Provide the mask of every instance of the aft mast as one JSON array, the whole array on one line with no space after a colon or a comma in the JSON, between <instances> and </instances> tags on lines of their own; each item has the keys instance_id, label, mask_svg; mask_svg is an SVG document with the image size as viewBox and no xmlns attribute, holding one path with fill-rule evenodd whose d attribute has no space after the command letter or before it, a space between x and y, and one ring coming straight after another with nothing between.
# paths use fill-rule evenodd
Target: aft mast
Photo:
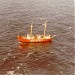
<instances>
[{"instance_id":1,"label":"aft mast","mask_svg":"<svg viewBox=\"0 0 75 75\"><path fill-rule=\"evenodd\" d=\"M44 28L44 39L46 35L46 23L45 21Z\"/></svg>"},{"instance_id":2,"label":"aft mast","mask_svg":"<svg viewBox=\"0 0 75 75\"><path fill-rule=\"evenodd\" d=\"M32 35L32 30L33 24L31 24L31 30L30 34Z\"/></svg>"}]
</instances>

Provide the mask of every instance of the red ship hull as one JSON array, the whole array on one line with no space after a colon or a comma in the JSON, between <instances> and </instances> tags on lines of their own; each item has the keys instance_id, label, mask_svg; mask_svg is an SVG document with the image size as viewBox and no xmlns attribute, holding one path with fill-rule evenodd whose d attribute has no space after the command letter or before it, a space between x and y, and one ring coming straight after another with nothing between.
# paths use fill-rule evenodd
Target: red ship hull
<instances>
[{"instance_id":1,"label":"red ship hull","mask_svg":"<svg viewBox=\"0 0 75 75\"><path fill-rule=\"evenodd\" d=\"M47 38L37 39L28 39L24 37L20 36L17 36L19 42L26 43L36 43L47 42L52 41L52 38L49 38L45 39Z\"/></svg>"}]
</instances>

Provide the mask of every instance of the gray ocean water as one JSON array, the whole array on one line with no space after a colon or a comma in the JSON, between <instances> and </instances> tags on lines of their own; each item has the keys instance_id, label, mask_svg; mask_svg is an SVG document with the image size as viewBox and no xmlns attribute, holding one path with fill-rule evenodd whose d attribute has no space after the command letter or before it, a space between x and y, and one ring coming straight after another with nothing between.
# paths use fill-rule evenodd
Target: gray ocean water
<instances>
[{"instance_id":1,"label":"gray ocean water","mask_svg":"<svg viewBox=\"0 0 75 75\"><path fill-rule=\"evenodd\" d=\"M74 53L75 55L74 48L74 4L73 0L0 0L0 75L74 75L74 65L75 67L74 60ZM33 30L33 34L43 34L43 25L41 25L45 22L47 22L47 27L46 34L55 35L56 35L53 40L52 42L42 43L33 43L23 44L19 44L17 39L16 37L20 32L20 35L25 35L29 33L30 31L30 25L33 20L34 25Z\"/></svg>"}]
</instances>

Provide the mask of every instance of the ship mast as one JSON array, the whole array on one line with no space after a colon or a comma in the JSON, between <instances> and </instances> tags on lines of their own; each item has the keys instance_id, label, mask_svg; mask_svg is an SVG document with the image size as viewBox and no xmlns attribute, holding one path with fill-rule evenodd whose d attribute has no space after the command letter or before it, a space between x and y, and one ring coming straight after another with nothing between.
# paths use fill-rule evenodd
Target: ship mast
<instances>
[{"instance_id":1,"label":"ship mast","mask_svg":"<svg viewBox=\"0 0 75 75\"><path fill-rule=\"evenodd\" d=\"M32 35L32 30L33 24L31 24L31 30L30 34Z\"/></svg>"},{"instance_id":2,"label":"ship mast","mask_svg":"<svg viewBox=\"0 0 75 75\"><path fill-rule=\"evenodd\" d=\"M44 37L45 39L46 31L46 23L45 21L44 28Z\"/></svg>"}]
</instances>

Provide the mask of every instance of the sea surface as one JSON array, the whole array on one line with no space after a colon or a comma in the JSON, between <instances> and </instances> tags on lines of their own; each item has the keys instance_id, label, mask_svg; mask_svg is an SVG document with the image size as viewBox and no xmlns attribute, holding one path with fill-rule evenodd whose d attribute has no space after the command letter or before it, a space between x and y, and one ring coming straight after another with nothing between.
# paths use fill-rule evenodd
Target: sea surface
<instances>
[{"instance_id":1,"label":"sea surface","mask_svg":"<svg viewBox=\"0 0 75 75\"><path fill-rule=\"evenodd\" d=\"M74 69L75 65L74 58L75 51L74 50L74 4L73 0L0 0L0 75L74 75ZM30 26L33 21L33 34L43 34L43 30L44 26L43 27L44 22L47 22L47 28L46 32L47 36L49 34L53 36L54 34L55 36L52 42L42 43L25 43L23 44L18 42L17 37L18 33L21 35L25 35L29 33L30 33Z\"/></svg>"}]
</instances>

